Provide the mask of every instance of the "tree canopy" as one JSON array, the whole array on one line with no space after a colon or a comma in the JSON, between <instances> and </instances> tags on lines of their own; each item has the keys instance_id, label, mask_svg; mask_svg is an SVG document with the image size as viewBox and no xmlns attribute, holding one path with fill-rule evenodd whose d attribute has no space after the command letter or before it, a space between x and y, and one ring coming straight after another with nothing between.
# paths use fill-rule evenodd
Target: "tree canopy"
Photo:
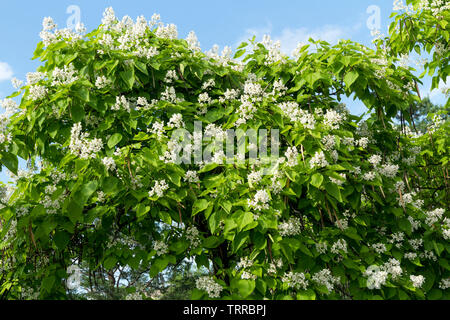
<instances>
[{"instance_id":1,"label":"tree canopy","mask_svg":"<svg viewBox=\"0 0 450 320\"><path fill-rule=\"evenodd\" d=\"M448 116L430 113L426 131L416 131L411 120L412 106L422 103L418 85L426 74L433 77L433 89L448 78L449 6L433 1L407 1L409 6L394 14L389 36L377 40L375 49L347 40L334 45L318 40L299 45L292 57L281 53L279 44L266 36L261 43L254 40L241 44L233 56L228 46L220 53L218 47L203 53L194 33L180 40L175 25L162 23L156 14L148 21L143 17L117 19L111 7L105 11L101 26L86 34L81 25L77 30L58 29L51 18L44 19L42 35L33 58L43 62L36 72L27 74L27 82L1 104L7 111L2 116L1 164L15 175L14 182L4 186L0 215L0 297L8 299L70 299L70 291L67 287L70 265L83 266L89 283L91 273L107 274L115 285L117 273L146 272L151 279L163 276L167 269L191 261L207 272L196 280L191 299L449 299L449 232ZM403 61L413 51L431 56L421 77ZM343 97L354 97L367 107L366 117L352 115L341 102ZM154 300L155 296L132 283L125 290L130 297ZM269 153L251 157L262 143ZM236 134L225 154L224 145L231 132ZM18 157L27 161L27 171L18 169ZM252 140L251 133L256 131L261 139ZM394 120L402 114L400 127Z\"/></svg>"}]
</instances>

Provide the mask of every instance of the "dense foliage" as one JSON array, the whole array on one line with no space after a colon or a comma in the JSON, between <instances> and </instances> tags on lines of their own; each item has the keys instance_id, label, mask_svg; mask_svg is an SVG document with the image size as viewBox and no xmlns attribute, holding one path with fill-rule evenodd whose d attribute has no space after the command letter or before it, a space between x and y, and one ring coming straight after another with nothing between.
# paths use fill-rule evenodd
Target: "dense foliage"
<instances>
[{"instance_id":1,"label":"dense foliage","mask_svg":"<svg viewBox=\"0 0 450 320\"><path fill-rule=\"evenodd\" d=\"M416 132L411 120L411 107L421 102L413 69L401 61L413 50L431 52L432 60L425 64L435 87L448 76L449 9L446 5L413 0L414 7L396 15L389 37L377 40L377 50L346 40L332 46L321 40L298 46L293 58L280 53L279 44L267 37L261 42L243 43L231 59L231 50L202 52L194 33L179 40L175 26L161 24L159 17L117 20L111 8L106 11L101 26L85 36L80 25L77 31L58 30L51 19L47 18L34 57L44 62L37 72L28 74L25 86L16 81L19 90L1 103L7 111L2 117L1 163L16 175L14 183L4 186L0 219L0 297L8 299L68 299L75 293L66 288L69 265L80 265L86 274L82 281L88 288L94 272L119 287L118 273L130 279L145 272L152 279L163 277L167 270L191 260L208 273L197 279L192 299L449 299L449 227L448 124L447 117L431 113L427 132ZM279 159L250 159L254 145L245 145L244 153L226 161L222 143L229 129L253 130L266 129L269 135L279 133L279 144L268 142L269 154L279 149ZM365 118L351 115L340 100L345 96L360 100L368 109ZM157 296L128 280L126 291L130 298L153 298ZM181 163L176 159L181 149L212 154L201 162L189 153ZM19 171L17 157L27 160L29 171ZM195 130L201 122L203 136ZM20 105L11 99L21 96ZM401 114L400 126L394 119Z\"/></svg>"}]
</instances>

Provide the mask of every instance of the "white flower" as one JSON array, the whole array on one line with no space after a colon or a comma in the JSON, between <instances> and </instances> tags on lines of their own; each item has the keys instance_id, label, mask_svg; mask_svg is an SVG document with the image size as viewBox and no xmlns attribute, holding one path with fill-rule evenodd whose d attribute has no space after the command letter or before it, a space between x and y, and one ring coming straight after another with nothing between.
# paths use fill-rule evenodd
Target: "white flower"
<instances>
[{"instance_id":1,"label":"white flower","mask_svg":"<svg viewBox=\"0 0 450 320\"><path fill-rule=\"evenodd\" d=\"M425 223L431 227L434 224L441 220L445 212L445 209L439 208L436 209L431 211L426 212L426 218Z\"/></svg>"},{"instance_id":2,"label":"white flower","mask_svg":"<svg viewBox=\"0 0 450 320\"><path fill-rule=\"evenodd\" d=\"M365 173L362 178L367 181L372 181L374 180L376 176L375 172L370 171L370 172Z\"/></svg>"},{"instance_id":3,"label":"white flower","mask_svg":"<svg viewBox=\"0 0 450 320\"><path fill-rule=\"evenodd\" d=\"M102 89L112 84L111 80L110 80L104 76L100 76L96 78L96 80L95 85L97 89Z\"/></svg>"},{"instance_id":4,"label":"white flower","mask_svg":"<svg viewBox=\"0 0 450 320\"><path fill-rule=\"evenodd\" d=\"M164 82L169 83L171 83L177 80L179 80L178 76L175 70L168 70L165 77Z\"/></svg>"},{"instance_id":5,"label":"white flower","mask_svg":"<svg viewBox=\"0 0 450 320\"><path fill-rule=\"evenodd\" d=\"M289 271L291 272L286 273L281 279L282 282L287 284L290 288L299 289L306 289L308 285L308 281L306 278L304 273L293 272Z\"/></svg>"},{"instance_id":6,"label":"white flower","mask_svg":"<svg viewBox=\"0 0 450 320\"><path fill-rule=\"evenodd\" d=\"M155 181L155 185L154 186L149 192L149 197L154 197L155 193L157 197L163 197L164 193L169 187L165 180L161 180L159 181Z\"/></svg>"},{"instance_id":7,"label":"white flower","mask_svg":"<svg viewBox=\"0 0 450 320\"><path fill-rule=\"evenodd\" d=\"M186 40L188 44L188 48L193 51L199 51L201 50L200 46L200 42L199 42L197 37L194 31L191 31L188 35L186 39Z\"/></svg>"},{"instance_id":8,"label":"white flower","mask_svg":"<svg viewBox=\"0 0 450 320\"><path fill-rule=\"evenodd\" d=\"M327 135L322 138L322 142L324 145L325 150L331 151L335 146L336 142L336 139L334 135Z\"/></svg>"},{"instance_id":9,"label":"white flower","mask_svg":"<svg viewBox=\"0 0 450 320\"><path fill-rule=\"evenodd\" d=\"M248 205L256 210L260 211L264 209L268 209L269 207L268 203L270 199L268 192L265 190L258 190L255 195L253 199L248 199Z\"/></svg>"},{"instance_id":10,"label":"white flower","mask_svg":"<svg viewBox=\"0 0 450 320\"><path fill-rule=\"evenodd\" d=\"M324 124L331 129L339 129L340 124L345 120L345 118L334 110L327 110L327 112L324 116Z\"/></svg>"},{"instance_id":11,"label":"white flower","mask_svg":"<svg viewBox=\"0 0 450 320\"><path fill-rule=\"evenodd\" d=\"M196 183L200 181L198 175L199 174L195 171L187 171L184 177L184 181L186 181L192 183Z\"/></svg>"},{"instance_id":12,"label":"white flower","mask_svg":"<svg viewBox=\"0 0 450 320\"><path fill-rule=\"evenodd\" d=\"M48 91L48 90L46 87L37 85L32 85L34 86L30 86L29 91L29 95L30 99L34 101L39 100L43 98L47 95Z\"/></svg>"},{"instance_id":13,"label":"white flower","mask_svg":"<svg viewBox=\"0 0 450 320\"><path fill-rule=\"evenodd\" d=\"M262 172L260 171L252 171L249 175L248 173L248 178L249 184L251 184L253 186L257 185L261 180L262 178Z\"/></svg>"},{"instance_id":14,"label":"white flower","mask_svg":"<svg viewBox=\"0 0 450 320\"><path fill-rule=\"evenodd\" d=\"M128 112L131 112L131 104L129 100L124 96L118 96L120 97L116 97L116 103L111 109L117 111L123 109Z\"/></svg>"},{"instance_id":15,"label":"white flower","mask_svg":"<svg viewBox=\"0 0 450 320\"><path fill-rule=\"evenodd\" d=\"M174 114L170 119L168 124L167 125L168 127L175 128L179 128L184 127L183 117L182 115L178 113L179 114Z\"/></svg>"},{"instance_id":16,"label":"white flower","mask_svg":"<svg viewBox=\"0 0 450 320\"><path fill-rule=\"evenodd\" d=\"M169 24L165 26L161 26L156 29L155 34L157 37L167 39L176 39L178 36L177 26L173 24Z\"/></svg>"},{"instance_id":17,"label":"white flower","mask_svg":"<svg viewBox=\"0 0 450 320\"><path fill-rule=\"evenodd\" d=\"M106 157L102 159L102 162L108 171L114 171L116 169L116 165L114 159L110 157Z\"/></svg>"},{"instance_id":18,"label":"white flower","mask_svg":"<svg viewBox=\"0 0 450 320\"><path fill-rule=\"evenodd\" d=\"M73 125L71 132L71 138L69 148L72 154L79 156L82 159L95 158L97 153L103 148L103 144L102 140L97 138L89 140L89 133L83 133L81 123L77 123Z\"/></svg>"},{"instance_id":19,"label":"white flower","mask_svg":"<svg viewBox=\"0 0 450 320\"><path fill-rule=\"evenodd\" d=\"M213 278L208 276L204 276L198 279L197 278L196 285L197 289L202 290L207 292L210 298L219 298L221 293L223 289L222 286L215 282Z\"/></svg>"},{"instance_id":20,"label":"white flower","mask_svg":"<svg viewBox=\"0 0 450 320\"><path fill-rule=\"evenodd\" d=\"M201 243L200 234L198 230L195 226L193 226L186 229L186 238L190 241L192 249L198 247Z\"/></svg>"},{"instance_id":21,"label":"white flower","mask_svg":"<svg viewBox=\"0 0 450 320\"><path fill-rule=\"evenodd\" d=\"M332 291L333 290L335 285L339 284L340 280L339 277L334 277L329 269L324 269L319 272L314 274L311 279L313 281L319 284L319 285L323 285L327 287L328 291Z\"/></svg>"},{"instance_id":22,"label":"white flower","mask_svg":"<svg viewBox=\"0 0 450 320\"><path fill-rule=\"evenodd\" d=\"M367 160L375 167L381 163L382 159L380 155L373 155Z\"/></svg>"},{"instance_id":23,"label":"white flower","mask_svg":"<svg viewBox=\"0 0 450 320\"><path fill-rule=\"evenodd\" d=\"M321 242L319 242L315 244L316 249L319 253L324 254L327 252L328 247L327 243Z\"/></svg>"},{"instance_id":24,"label":"white flower","mask_svg":"<svg viewBox=\"0 0 450 320\"><path fill-rule=\"evenodd\" d=\"M153 250L155 250L157 255L159 256L167 254L169 250L168 251L168 246L165 242L161 241L155 241L153 245Z\"/></svg>"},{"instance_id":25,"label":"white flower","mask_svg":"<svg viewBox=\"0 0 450 320\"><path fill-rule=\"evenodd\" d=\"M78 80L78 76L76 75L76 71L74 66L72 65L74 64L68 64L70 65L66 65L61 69L57 67L53 70L52 75L53 79L52 86L56 86L67 85L72 83Z\"/></svg>"},{"instance_id":26,"label":"white flower","mask_svg":"<svg viewBox=\"0 0 450 320\"><path fill-rule=\"evenodd\" d=\"M297 165L298 163L298 152L296 147L295 146L293 147L289 147L286 152L285 155L287 159L286 165L289 167L293 167Z\"/></svg>"},{"instance_id":27,"label":"white flower","mask_svg":"<svg viewBox=\"0 0 450 320\"><path fill-rule=\"evenodd\" d=\"M279 230L281 236L293 236L300 235L301 233L301 222L300 218L296 217L291 217L288 221L280 223L278 226L278 230Z\"/></svg>"},{"instance_id":28,"label":"white flower","mask_svg":"<svg viewBox=\"0 0 450 320\"><path fill-rule=\"evenodd\" d=\"M16 89L20 89L18 88L22 87L24 82L14 77L14 78L11 79L11 82L13 86Z\"/></svg>"},{"instance_id":29,"label":"white flower","mask_svg":"<svg viewBox=\"0 0 450 320\"><path fill-rule=\"evenodd\" d=\"M381 286L385 284L389 274L386 271L382 270L377 266L369 266L365 272L364 275L368 278L367 281L367 285L368 289L372 290L375 289L381 289Z\"/></svg>"},{"instance_id":30,"label":"white flower","mask_svg":"<svg viewBox=\"0 0 450 320\"><path fill-rule=\"evenodd\" d=\"M335 254L339 254L341 251L347 253L347 244L345 240L343 239L339 239L339 240L335 242L331 248L331 252Z\"/></svg>"},{"instance_id":31,"label":"white flower","mask_svg":"<svg viewBox=\"0 0 450 320\"><path fill-rule=\"evenodd\" d=\"M367 148L369 141L370 140L366 137L361 137L363 138L359 139L357 143L359 146L360 147L364 149Z\"/></svg>"},{"instance_id":32,"label":"white flower","mask_svg":"<svg viewBox=\"0 0 450 320\"><path fill-rule=\"evenodd\" d=\"M148 132L152 133L157 135L159 139L163 137L165 132L164 126L164 122L156 122L152 124L152 129L148 129Z\"/></svg>"},{"instance_id":33,"label":"white flower","mask_svg":"<svg viewBox=\"0 0 450 320\"><path fill-rule=\"evenodd\" d=\"M400 166L391 164L385 164L387 165L382 165L381 168L378 169L379 173L389 178L393 178L396 176Z\"/></svg>"},{"instance_id":34,"label":"white flower","mask_svg":"<svg viewBox=\"0 0 450 320\"><path fill-rule=\"evenodd\" d=\"M320 168L328 166L329 163L327 161L325 157L325 155L323 151L319 151L321 152L316 152L314 156L310 161L310 164L311 168L316 168L314 167Z\"/></svg>"},{"instance_id":35,"label":"white flower","mask_svg":"<svg viewBox=\"0 0 450 320\"><path fill-rule=\"evenodd\" d=\"M238 268L241 269L246 269L252 267L254 263L253 260L252 260L247 257L241 257L240 261L237 265Z\"/></svg>"},{"instance_id":36,"label":"white flower","mask_svg":"<svg viewBox=\"0 0 450 320\"><path fill-rule=\"evenodd\" d=\"M412 275L410 275L410 279L414 288L418 288L422 287L423 284L425 280L424 276L420 275L416 276Z\"/></svg>"}]
</instances>

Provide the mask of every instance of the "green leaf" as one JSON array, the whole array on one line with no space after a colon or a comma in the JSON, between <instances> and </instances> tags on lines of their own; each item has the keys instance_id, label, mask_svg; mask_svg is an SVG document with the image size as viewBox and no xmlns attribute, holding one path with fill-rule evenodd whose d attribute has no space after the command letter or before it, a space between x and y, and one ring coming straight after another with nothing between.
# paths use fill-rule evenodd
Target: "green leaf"
<instances>
[{"instance_id":1,"label":"green leaf","mask_svg":"<svg viewBox=\"0 0 450 320\"><path fill-rule=\"evenodd\" d=\"M112 256L110 256L104 261L103 265L105 269L110 270L116 266L117 262L117 261L116 257Z\"/></svg>"},{"instance_id":2,"label":"green leaf","mask_svg":"<svg viewBox=\"0 0 450 320\"><path fill-rule=\"evenodd\" d=\"M71 107L71 114L72 120L76 123L81 122L84 118L85 116L85 112L83 107L78 104L76 104Z\"/></svg>"},{"instance_id":3,"label":"green leaf","mask_svg":"<svg viewBox=\"0 0 450 320\"><path fill-rule=\"evenodd\" d=\"M135 80L135 76L134 69L128 69L130 70L125 70L127 71L120 72L120 76L130 90L133 88Z\"/></svg>"},{"instance_id":4,"label":"green leaf","mask_svg":"<svg viewBox=\"0 0 450 320\"><path fill-rule=\"evenodd\" d=\"M311 179L311 185L312 185L317 188L320 189L321 186L323 182L324 178L322 174L318 173L317 173L313 175Z\"/></svg>"},{"instance_id":5,"label":"green leaf","mask_svg":"<svg viewBox=\"0 0 450 320\"><path fill-rule=\"evenodd\" d=\"M240 57L245 54L246 50L245 49L241 49L237 51L234 56L234 59L238 59Z\"/></svg>"},{"instance_id":6,"label":"green leaf","mask_svg":"<svg viewBox=\"0 0 450 320\"><path fill-rule=\"evenodd\" d=\"M203 247L204 247L208 249L212 249L218 247L223 241L224 240L216 236L212 236L207 238L203 241Z\"/></svg>"},{"instance_id":7,"label":"green leaf","mask_svg":"<svg viewBox=\"0 0 450 320\"><path fill-rule=\"evenodd\" d=\"M122 134L118 133L114 133L109 139L107 143L108 147L111 149L117 145L122 139Z\"/></svg>"},{"instance_id":8,"label":"green leaf","mask_svg":"<svg viewBox=\"0 0 450 320\"><path fill-rule=\"evenodd\" d=\"M5 166L13 173L16 175L17 175L18 165L18 157L8 152L2 152L1 155L1 163Z\"/></svg>"},{"instance_id":9,"label":"green leaf","mask_svg":"<svg viewBox=\"0 0 450 320\"><path fill-rule=\"evenodd\" d=\"M332 196L340 202L344 202L343 201L339 187L336 184L332 183L327 183L325 187L326 191Z\"/></svg>"},{"instance_id":10,"label":"green leaf","mask_svg":"<svg viewBox=\"0 0 450 320\"><path fill-rule=\"evenodd\" d=\"M84 87L78 87L75 91L75 95L83 101L85 102L89 102L90 100L90 96L88 88Z\"/></svg>"},{"instance_id":11,"label":"green leaf","mask_svg":"<svg viewBox=\"0 0 450 320\"><path fill-rule=\"evenodd\" d=\"M61 250L65 249L65 248L69 242L71 237L69 233L64 231L57 231L54 236L54 240L57 247Z\"/></svg>"},{"instance_id":12,"label":"green leaf","mask_svg":"<svg viewBox=\"0 0 450 320\"><path fill-rule=\"evenodd\" d=\"M252 294L256 286L255 282L254 280L234 279L231 281L233 282L232 287L237 288L240 294L243 298L247 298L248 296Z\"/></svg>"},{"instance_id":13,"label":"green leaf","mask_svg":"<svg viewBox=\"0 0 450 320\"><path fill-rule=\"evenodd\" d=\"M308 290L301 290L301 291L297 293L297 299L300 300L316 300L316 296L315 292L311 289L306 289Z\"/></svg>"},{"instance_id":14,"label":"green leaf","mask_svg":"<svg viewBox=\"0 0 450 320\"><path fill-rule=\"evenodd\" d=\"M192 215L195 215L202 211L206 210L209 204L209 202L205 199L199 199L194 202L192 209Z\"/></svg>"},{"instance_id":15,"label":"green leaf","mask_svg":"<svg viewBox=\"0 0 450 320\"><path fill-rule=\"evenodd\" d=\"M349 87L356 81L359 76L359 74L358 73L354 71L349 71L344 77L344 82L346 83L347 87Z\"/></svg>"}]
</instances>

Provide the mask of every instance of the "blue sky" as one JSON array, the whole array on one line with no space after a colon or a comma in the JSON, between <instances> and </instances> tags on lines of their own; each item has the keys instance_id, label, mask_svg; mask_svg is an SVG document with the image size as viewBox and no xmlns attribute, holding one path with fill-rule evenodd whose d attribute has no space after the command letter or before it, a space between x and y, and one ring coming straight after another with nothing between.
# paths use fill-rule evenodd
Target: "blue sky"
<instances>
[{"instance_id":1,"label":"blue sky","mask_svg":"<svg viewBox=\"0 0 450 320\"><path fill-rule=\"evenodd\" d=\"M260 40L264 34L270 34L273 38L282 42L282 48L290 54L300 40L304 42L311 36L334 43L339 39L349 39L371 46L371 37L367 22L372 15L366 11L371 6L376 6L380 11L381 32L386 33L389 22L388 18L392 10L392 0L318 0L314 1L298 0L236 0L218 1L194 0L190 1L182 0L109 0L69 0L10 1L2 0L0 4L0 66L0 99L4 98L14 91L10 81L13 76L24 81L27 72L35 71L39 63L30 59L39 40L43 17L52 16L60 29L67 26L67 21L73 12L67 12L68 8L74 5L79 8L81 21L90 31L100 24L103 12L106 7L112 6L119 18L127 14L133 18L142 15L149 19L153 13L159 13L164 23L173 23L178 26L179 36L184 38L192 30L196 32L203 50L208 50L215 44L222 46L229 45L236 48L239 43L256 35ZM361 114L365 109L361 103L346 101L351 111L356 114ZM430 96L433 102L443 104L446 98L436 90ZM425 95L429 94L430 79L426 79L424 87L420 89Z\"/></svg>"}]
</instances>

